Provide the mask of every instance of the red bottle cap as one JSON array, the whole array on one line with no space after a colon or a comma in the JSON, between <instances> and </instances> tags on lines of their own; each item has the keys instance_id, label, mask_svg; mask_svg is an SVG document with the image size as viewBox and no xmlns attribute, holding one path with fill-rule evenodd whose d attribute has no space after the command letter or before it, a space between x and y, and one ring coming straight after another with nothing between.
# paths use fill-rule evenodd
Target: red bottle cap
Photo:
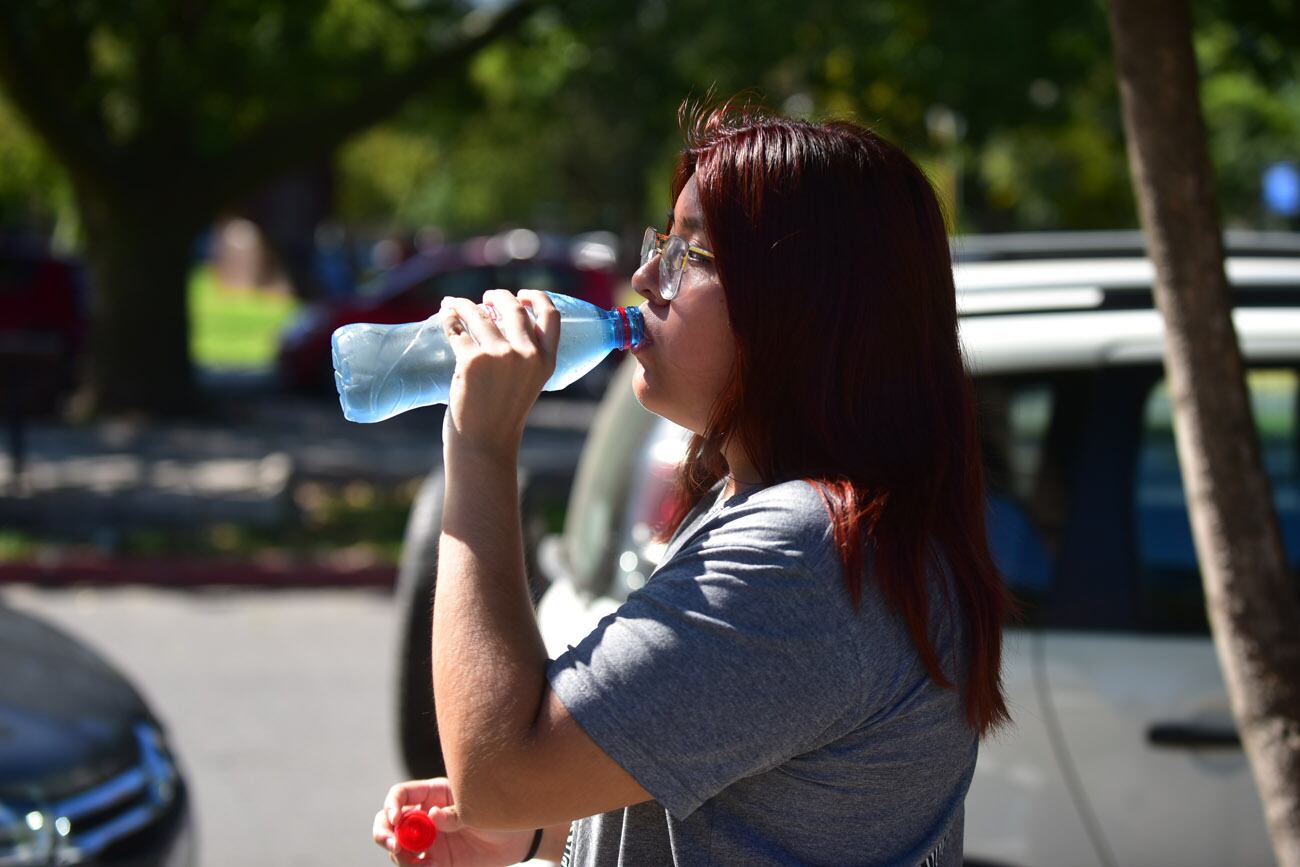
<instances>
[{"instance_id":1,"label":"red bottle cap","mask_svg":"<svg viewBox=\"0 0 1300 867\"><path fill-rule=\"evenodd\" d=\"M431 817L422 810L414 810L401 815L394 829L396 840L400 847L410 852L421 852L427 850L437 837L437 830Z\"/></svg>"}]
</instances>

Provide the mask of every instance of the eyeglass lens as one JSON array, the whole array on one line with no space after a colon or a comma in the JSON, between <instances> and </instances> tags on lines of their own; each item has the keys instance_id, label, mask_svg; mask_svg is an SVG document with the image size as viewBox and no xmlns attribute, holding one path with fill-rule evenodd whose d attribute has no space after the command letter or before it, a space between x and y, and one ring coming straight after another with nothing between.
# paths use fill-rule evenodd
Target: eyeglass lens
<instances>
[{"instance_id":1,"label":"eyeglass lens","mask_svg":"<svg viewBox=\"0 0 1300 867\"><path fill-rule=\"evenodd\" d=\"M656 230L648 227L643 238L641 254L641 263L643 267L658 250L660 255L659 270L659 288L661 297L671 301L676 295L678 290L687 247L686 241L676 236L669 236L663 243L661 247Z\"/></svg>"}]
</instances>

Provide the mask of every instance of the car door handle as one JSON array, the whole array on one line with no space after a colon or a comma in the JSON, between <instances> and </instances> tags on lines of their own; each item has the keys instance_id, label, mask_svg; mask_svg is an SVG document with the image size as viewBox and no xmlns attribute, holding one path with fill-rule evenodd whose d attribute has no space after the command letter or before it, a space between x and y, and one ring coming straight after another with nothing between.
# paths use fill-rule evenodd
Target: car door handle
<instances>
[{"instance_id":1,"label":"car door handle","mask_svg":"<svg viewBox=\"0 0 1300 867\"><path fill-rule=\"evenodd\" d=\"M1153 723L1147 730L1147 740L1152 746L1172 748L1241 748L1239 735L1234 728L1214 724L1181 722Z\"/></svg>"}]
</instances>

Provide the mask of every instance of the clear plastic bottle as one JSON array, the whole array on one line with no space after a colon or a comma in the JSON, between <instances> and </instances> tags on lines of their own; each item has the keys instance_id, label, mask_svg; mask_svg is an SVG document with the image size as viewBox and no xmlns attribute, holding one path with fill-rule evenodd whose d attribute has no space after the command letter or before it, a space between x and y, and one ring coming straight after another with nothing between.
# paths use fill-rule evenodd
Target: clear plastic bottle
<instances>
[{"instance_id":1,"label":"clear plastic bottle","mask_svg":"<svg viewBox=\"0 0 1300 867\"><path fill-rule=\"evenodd\" d=\"M416 407L447 402L456 360L441 328L441 313L422 321L397 325L359 323L343 326L334 331L331 342L336 385L345 417L353 422L378 422ZM548 293L560 314L561 325L556 368L543 390L553 391L566 387L591 370L612 350L639 347L645 334L641 311L635 307L618 307L608 311L588 302L556 293Z\"/></svg>"}]
</instances>

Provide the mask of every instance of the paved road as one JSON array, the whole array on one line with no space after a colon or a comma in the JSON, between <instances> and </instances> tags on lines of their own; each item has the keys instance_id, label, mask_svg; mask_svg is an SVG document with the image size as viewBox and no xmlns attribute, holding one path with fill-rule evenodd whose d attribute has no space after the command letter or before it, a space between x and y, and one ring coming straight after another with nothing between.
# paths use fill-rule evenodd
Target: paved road
<instances>
[{"instance_id":1,"label":"paved road","mask_svg":"<svg viewBox=\"0 0 1300 867\"><path fill-rule=\"evenodd\" d=\"M10 606L42 616L83 639L126 672L169 727L194 793L201 867L280 865L387 865L387 858L369 840L370 823L389 785L399 778L392 709L394 611L391 594L359 590L192 592L139 588L52 590L13 585L0 589L0 599Z\"/></svg>"}]
</instances>

